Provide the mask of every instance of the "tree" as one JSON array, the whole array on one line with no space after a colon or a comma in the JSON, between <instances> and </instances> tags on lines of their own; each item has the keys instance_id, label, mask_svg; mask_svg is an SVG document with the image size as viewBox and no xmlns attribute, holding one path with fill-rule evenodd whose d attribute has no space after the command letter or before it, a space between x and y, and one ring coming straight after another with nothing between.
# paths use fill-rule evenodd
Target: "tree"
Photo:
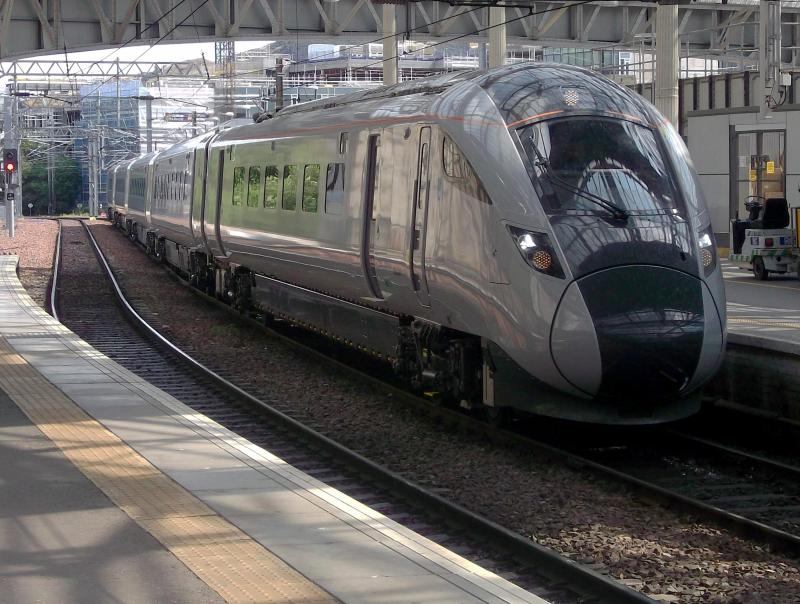
<instances>
[{"instance_id":1,"label":"tree","mask_svg":"<svg viewBox=\"0 0 800 604\"><path fill-rule=\"evenodd\" d=\"M41 146L23 141L21 147L23 158L21 162L22 170L23 202L27 208L28 203L34 203L33 214L48 214L48 200L47 161ZM58 214L74 210L82 185L81 176L78 164L75 160L61 153L54 153L52 161L53 168L54 212Z\"/></svg>"}]
</instances>

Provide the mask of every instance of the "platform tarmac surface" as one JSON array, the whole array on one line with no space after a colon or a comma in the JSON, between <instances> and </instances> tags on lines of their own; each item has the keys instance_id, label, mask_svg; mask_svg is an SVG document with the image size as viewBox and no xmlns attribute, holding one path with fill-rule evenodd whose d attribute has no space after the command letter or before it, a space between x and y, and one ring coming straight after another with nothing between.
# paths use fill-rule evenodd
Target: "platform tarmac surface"
<instances>
[{"instance_id":1,"label":"platform tarmac surface","mask_svg":"<svg viewBox=\"0 0 800 604\"><path fill-rule=\"evenodd\" d=\"M212 604L225 601L119 508L65 457L59 448L37 428L4 392L0 392L0 601L5 604L34 602L85 603L103 602Z\"/></svg>"},{"instance_id":2,"label":"platform tarmac surface","mask_svg":"<svg viewBox=\"0 0 800 604\"><path fill-rule=\"evenodd\" d=\"M782 351L800 354L800 282L796 275L771 275L767 281L758 281L751 271L741 269L731 264L726 260L721 261L727 300L729 334L735 335L754 336L764 339L764 347L770 348L770 340L790 345Z\"/></svg>"},{"instance_id":3,"label":"platform tarmac surface","mask_svg":"<svg viewBox=\"0 0 800 604\"><path fill-rule=\"evenodd\" d=\"M0 401L0 463L4 464L0 516L0 602L18 604L37 601L80 602L234 602L269 602L313 604L336 602L381 604L502 602L539 603L543 600L314 479L189 408L96 351L34 304L15 277L16 257L0 255L0 387L8 396Z\"/></svg>"}]
</instances>

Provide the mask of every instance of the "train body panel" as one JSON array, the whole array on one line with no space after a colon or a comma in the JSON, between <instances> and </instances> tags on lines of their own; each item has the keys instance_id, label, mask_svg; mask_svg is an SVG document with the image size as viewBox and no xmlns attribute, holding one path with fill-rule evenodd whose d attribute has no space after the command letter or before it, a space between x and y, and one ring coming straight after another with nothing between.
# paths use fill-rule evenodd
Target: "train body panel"
<instances>
[{"instance_id":1,"label":"train body panel","mask_svg":"<svg viewBox=\"0 0 800 604\"><path fill-rule=\"evenodd\" d=\"M154 152L142 156L131 162L128 171L128 190L126 200L126 207L125 218L129 234L140 243L146 244L146 234L150 224L150 216L153 199L153 164L158 152Z\"/></svg>"},{"instance_id":2,"label":"train body panel","mask_svg":"<svg viewBox=\"0 0 800 604\"><path fill-rule=\"evenodd\" d=\"M205 143L214 133L207 133L171 147L159 153L157 160L153 163L153 190L150 225L158 237L164 237L189 249L198 243L192 223L192 208L194 203L195 191L198 183L195 177L196 153L204 153ZM202 178L199 182L202 187Z\"/></svg>"},{"instance_id":3,"label":"train body panel","mask_svg":"<svg viewBox=\"0 0 800 604\"><path fill-rule=\"evenodd\" d=\"M397 371L419 386L426 382L458 399L592 421L637 423L681 418L697 407L696 390L720 365L726 337L724 291L706 207L687 153L677 134L646 101L600 76L575 67L526 64L482 72L451 74L288 108L272 119L201 137L131 163L127 200L128 220L139 220L178 251L167 257L206 288L242 307L255 300L265 309L392 359ZM181 191L163 199L164 177L176 179ZM155 178L156 203L148 214L150 188L139 183Z\"/></svg>"}]
</instances>

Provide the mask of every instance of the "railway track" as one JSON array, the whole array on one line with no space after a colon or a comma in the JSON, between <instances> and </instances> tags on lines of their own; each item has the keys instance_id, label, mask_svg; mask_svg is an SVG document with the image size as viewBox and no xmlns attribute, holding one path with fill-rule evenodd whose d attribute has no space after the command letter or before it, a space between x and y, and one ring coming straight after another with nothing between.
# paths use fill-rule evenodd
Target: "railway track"
<instances>
[{"instance_id":1,"label":"railway track","mask_svg":"<svg viewBox=\"0 0 800 604\"><path fill-rule=\"evenodd\" d=\"M664 504L692 515L698 515L742 536L765 543L774 551L779 551L795 556L800 555L800 467L743 450L678 429L661 429L646 432L646 438L628 438L585 447L570 447L569 451L598 471L611 475Z\"/></svg>"},{"instance_id":2,"label":"railway track","mask_svg":"<svg viewBox=\"0 0 800 604\"><path fill-rule=\"evenodd\" d=\"M653 602L644 595L471 512L345 448L304 424L301 417L292 417L239 388L166 340L140 316L125 296L87 226L81 221L64 219L51 301L54 315L100 351L193 408L258 445L263 446L291 464L454 551L511 580L531 592L553 602Z\"/></svg>"},{"instance_id":3,"label":"railway track","mask_svg":"<svg viewBox=\"0 0 800 604\"><path fill-rule=\"evenodd\" d=\"M490 441L505 444L513 443L575 466L582 466L620 482L669 508L697 517L746 538L766 544L771 550L800 556L800 467L768 455L749 452L690 432L673 429L645 429L633 437L627 435L622 438L592 435L588 440L596 444L590 447L577 447L573 443L585 441L586 427L575 430L561 422L545 422L545 427L524 421L509 429L498 429L461 411L439 406L387 382L392 376L378 365L362 371L354 367L372 361L314 334L301 331L289 336L290 329L265 328L260 321L237 315L257 328L276 333L294 345L334 363L363 380L385 389L440 421L481 435ZM192 292L229 311L230 307L192 288ZM348 360L342 362L331 359L331 352ZM724 417L730 422L732 415L728 413Z\"/></svg>"}]
</instances>

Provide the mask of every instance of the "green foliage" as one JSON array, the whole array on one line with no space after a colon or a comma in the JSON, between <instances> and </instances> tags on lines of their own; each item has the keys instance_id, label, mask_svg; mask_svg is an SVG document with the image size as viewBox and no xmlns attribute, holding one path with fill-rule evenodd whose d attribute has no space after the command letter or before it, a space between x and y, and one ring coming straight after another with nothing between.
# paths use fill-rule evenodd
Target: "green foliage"
<instances>
[{"instance_id":1,"label":"green foliage","mask_svg":"<svg viewBox=\"0 0 800 604\"><path fill-rule=\"evenodd\" d=\"M48 214L48 204L47 162L37 145L25 141L21 143L22 165L22 178L24 213L28 213L27 203L34 203L33 214ZM52 163L54 167L53 178L54 200L54 210L57 215L74 209L82 187L81 176L78 164L75 160L63 154L54 154Z\"/></svg>"}]
</instances>

